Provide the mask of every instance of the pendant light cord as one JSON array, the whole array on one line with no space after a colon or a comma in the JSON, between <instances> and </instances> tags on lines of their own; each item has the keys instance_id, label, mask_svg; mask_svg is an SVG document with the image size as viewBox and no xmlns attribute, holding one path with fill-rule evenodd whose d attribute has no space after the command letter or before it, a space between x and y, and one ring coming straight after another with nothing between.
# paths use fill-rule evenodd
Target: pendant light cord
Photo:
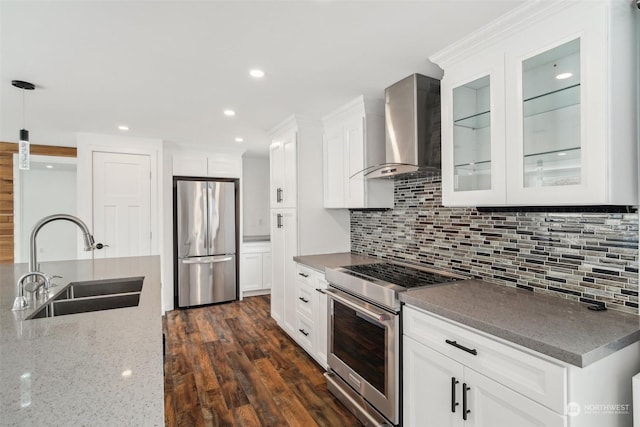
<instances>
[{"instance_id":1,"label":"pendant light cord","mask_svg":"<svg viewBox=\"0 0 640 427\"><path fill-rule=\"evenodd\" d=\"M22 92L23 94L23 124L22 128L25 129L26 129L25 122L26 124L26 118L25 120L26 114L26 110L25 93L26 92L23 88Z\"/></svg>"}]
</instances>

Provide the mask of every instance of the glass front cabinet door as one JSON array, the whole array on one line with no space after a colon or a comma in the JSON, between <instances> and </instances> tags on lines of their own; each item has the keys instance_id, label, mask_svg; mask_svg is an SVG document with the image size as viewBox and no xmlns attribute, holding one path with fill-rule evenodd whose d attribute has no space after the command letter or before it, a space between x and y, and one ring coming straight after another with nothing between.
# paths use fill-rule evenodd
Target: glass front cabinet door
<instances>
[{"instance_id":1,"label":"glass front cabinet door","mask_svg":"<svg viewBox=\"0 0 640 427\"><path fill-rule=\"evenodd\" d=\"M634 78L627 78L627 65L620 62L621 57L630 46L618 31L626 32L624 20L616 23L613 16L624 16L609 9L620 4L601 2L576 12L568 10L548 18L543 25L524 31L509 42L505 61L507 114L506 118L507 160L507 202L513 205L568 205L631 204L635 197L622 196L622 192L628 192L631 178L636 174L634 164L624 157L636 157L635 151L629 142L636 138L631 134L624 134L634 120L623 106L632 95L616 85L627 85L626 91L635 91ZM624 169L627 179L620 174Z\"/></svg>"},{"instance_id":2,"label":"glass front cabinet door","mask_svg":"<svg viewBox=\"0 0 640 427\"><path fill-rule=\"evenodd\" d=\"M448 70L442 81L443 147L443 197L445 205L454 206L464 206L480 202L484 204L504 204L505 191L504 180L504 152L503 73L502 68L489 65L480 72L470 75L468 66ZM490 65L490 61L482 61Z\"/></svg>"},{"instance_id":3,"label":"glass front cabinet door","mask_svg":"<svg viewBox=\"0 0 640 427\"><path fill-rule=\"evenodd\" d=\"M443 174L443 205L448 206L521 206L597 205L638 205L637 157L638 77L637 51L640 43L635 26L636 11L625 1L595 2L543 2L527 5L521 12L512 14L504 22L505 30L497 23L430 58L444 69L442 84L443 137L442 142ZM542 9L532 13L537 6Z\"/></svg>"}]
</instances>

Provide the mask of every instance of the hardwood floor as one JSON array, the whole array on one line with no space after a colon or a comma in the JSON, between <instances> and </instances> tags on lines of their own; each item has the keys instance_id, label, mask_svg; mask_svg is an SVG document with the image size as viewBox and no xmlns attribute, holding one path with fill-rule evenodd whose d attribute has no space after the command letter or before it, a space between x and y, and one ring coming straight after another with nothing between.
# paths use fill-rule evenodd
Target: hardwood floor
<instances>
[{"instance_id":1,"label":"hardwood floor","mask_svg":"<svg viewBox=\"0 0 640 427\"><path fill-rule=\"evenodd\" d=\"M166 314L164 324L166 340L165 373L165 422L167 426L361 426L356 418L327 391L322 369L280 329L270 316L269 296L246 298L242 301L185 310L175 310Z\"/></svg>"}]
</instances>

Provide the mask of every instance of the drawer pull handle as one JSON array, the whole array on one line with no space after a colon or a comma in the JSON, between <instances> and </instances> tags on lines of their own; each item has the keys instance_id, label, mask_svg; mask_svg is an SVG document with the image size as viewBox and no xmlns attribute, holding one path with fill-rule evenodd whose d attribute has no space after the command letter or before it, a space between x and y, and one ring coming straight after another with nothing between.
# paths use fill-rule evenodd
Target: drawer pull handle
<instances>
[{"instance_id":1,"label":"drawer pull handle","mask_svg":"<svg viewBox=\"0 0 640 427\"><path fill-rule=\"evenodd\" d=\"M304 336L308 336L309 334L309 332L307 332L303 329L299 329L299 333L300 331Z\"/></svg>"},{"instance_id":2,"label":"drawer pull handle","mask_svg":"<svg viewBox=\"0 0 640 427\"><path fill-rule=\"evenodd\" d=\"M456 385L459 384L459 380L458 382L455 377L451 377L451 412L454 413L456 412L456 406L459 406L459 404L456 400Z\"/></svg>"},{"instance_id":3,"label":"drawer pull handle","mask_svg":"<svg viewBox=\"0 0 640 427\"><path fill-rule=\"evenodd\" d=\"M305 273L298 273L299 275L305 278L309 277L309 275Z\"/></svg>"},{"instance_id":4,"label":"drawer pull handle","mask_svg":"<svg viewBox=\"0 0 640 427\"><path fill-rule=\"evenodd\" d=\"M323 289L319 288L316 288L316 291L322 294L326 295L326 293Z\"/></svg>"},{"instance_id":5,"label":"drawer pull handle","mask_svg":"<svg viewBox=\"0 0 640 427\"><path fill-rule=\"evenodd\" d=\"M459 344L455 341L450 340L446 339L445 342L448 344L467 352L474 355L477 355L477 350L468 348Z\"/></svg>"},{"instance_id":6,"label":"drawer pull handle","mask_svg":"<svg viewBox=\"0 0 640 427\"><path fill-rule=\"evenodd\" d=\"M299 297L299 301L300 300L305 303L308 303L309 301L310 300L303 298L305 297Z\"/></svg>"},{"instance_id":7,"label":"drawer pull handle","mask_svg":"<svg viewBox=\"0 0 640 427\"><path fill-rule=\"evenodd\" d=\"M463 414L463 420L467 421L467 414L471 412L467 407L467 393L470 389L470 387L467 387L467 383L463 383L463 411L462 416Z\"/></svg>"}]
</instances>

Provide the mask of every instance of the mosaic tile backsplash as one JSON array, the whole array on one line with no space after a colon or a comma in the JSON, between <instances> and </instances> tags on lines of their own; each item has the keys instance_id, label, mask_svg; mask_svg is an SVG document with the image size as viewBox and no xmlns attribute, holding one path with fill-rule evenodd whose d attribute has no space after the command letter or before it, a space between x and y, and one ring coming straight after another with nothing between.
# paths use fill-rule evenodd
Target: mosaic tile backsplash
<instances>
[{"instance_id":1,"label":"mosaic tile backsplash","mask_svg":"<svg viewBox=\"0 0 640 427\"><path fill-rule=\"evenodd\" d=\"M459 272L498 284L512 286L587 303L604 303L611 309L638 314L638 213L480 212L474 208L451 208L442 206L440 177L415 177L395 180L395 209L385 211L351 211L351 248L353 252L386 259L415 263Z\"/></svg>"}]
</instances>

